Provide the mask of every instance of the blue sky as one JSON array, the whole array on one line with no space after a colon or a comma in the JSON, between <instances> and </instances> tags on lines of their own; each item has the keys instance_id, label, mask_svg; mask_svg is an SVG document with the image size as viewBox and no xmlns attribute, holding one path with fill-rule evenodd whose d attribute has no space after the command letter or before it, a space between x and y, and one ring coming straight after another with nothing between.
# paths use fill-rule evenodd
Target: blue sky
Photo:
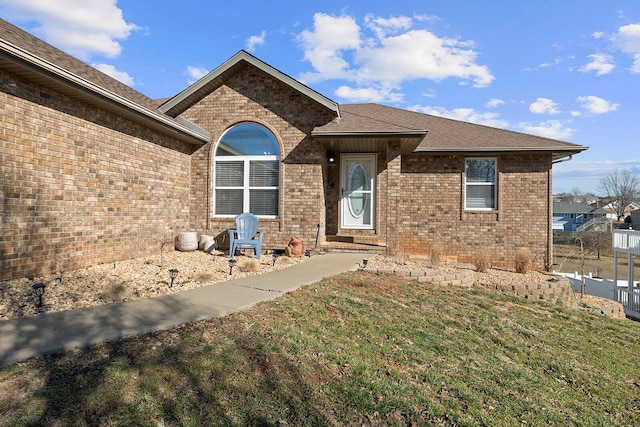
<instances>
[{"instance_id":1,"label":"blue sky","mask_svg":"<svg viewBox=\"0 0 640 427\"><path fill-rule=\"evenodd\" d=\"M280 1L130 0L0 0L0 16L155 99L173 96L242 49L340 103L373 102L538 135L589 146L589 150L554 166L554 193L577 190L599 193L600 178L619 168L640 175L640 4L637 0L613 1L592 0L346 1Z\"/></svg>"}]
</instances>

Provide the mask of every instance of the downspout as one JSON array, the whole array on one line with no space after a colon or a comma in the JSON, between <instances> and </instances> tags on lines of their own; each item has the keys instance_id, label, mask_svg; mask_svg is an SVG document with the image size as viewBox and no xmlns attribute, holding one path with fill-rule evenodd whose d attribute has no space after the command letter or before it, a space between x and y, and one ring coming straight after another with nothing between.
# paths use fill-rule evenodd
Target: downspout
<instances>
[{"instance_id":1,"label":"downspout","mask_svg":"<svg viewBox=\"0 0 640 427\"><path fill-rule=\"evenodd\" d=\"M546 271L551 271L553 267L553 256L554 258L553 249L553 208L552 197L553 199L552 190L552 168L550 168L548 172L547 206L547 224L548 222L547 231L547 250L548 258L545 267Z\"/></svg>"},{"instance_id":2,"label":"downspout","mask_svg":"<svg viewBox=\"0 0 640 427\"><path fill-rule=\"evenodd\" d=\"M213 210L213 193L212 189L213 185L213 174L214 162L213 155L215 147L212 141L210 139L209 145L209 149L207 159L207 196L206 229L211 231L211 218Z\"/></svg>"},{"instance_id":3,"label":"downspout","mask_svg":"<svg viewBox=\"0 0 640 427\"><path fill-rule=\"evenodd\" d=\"M547 204L548 224L547 251L549 259L547 260L547 264L545 267L547 271L551 271L553 267L553 223L552 200L553 196L552 191L552 168L550 168L548 172L548 193ZM572 154L551 162L553 167L554 164L570 161L573 158L573 154Z\"/></svg>"}]
</instances>

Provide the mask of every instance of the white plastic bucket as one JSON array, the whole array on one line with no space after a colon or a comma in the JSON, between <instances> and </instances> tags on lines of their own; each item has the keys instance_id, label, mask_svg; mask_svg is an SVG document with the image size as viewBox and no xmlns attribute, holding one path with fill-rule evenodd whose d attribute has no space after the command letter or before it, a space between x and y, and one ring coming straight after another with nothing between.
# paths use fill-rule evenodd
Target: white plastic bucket
<instances>
[{"instance_id":1,"label":"white plastic bucket","mask_svg":"<svg viewBox=\"0 0 640 427\"><path fill-rule=\"evenodd\" d=\"M205 241L203 248L203 251L208 252L210 252L215 249L215 242L212 238L212 240L209 240Z\"/></svg>"},{"instance_id":2,"label":"white plastic bucket","mask_svg":"<svg viewBox=\"0 0 640 427\"><path fill-rule=\"evenodd\" d=\"M202 234L200 237L198 248L201 250L205 250L206 252L206 248L210 246L214 239L214 237L215 236Z\"/></svg>"},{"instance_id":3,"label":"white plastic bucket","mask_svg":"<svg viewBox=\"0 0 640 427\"><path fill-rule=\"evenodd\" d=\"M176 249L180 251L192 251L198 248L197 232L183 232L178 235L176 243Z\"/></svg>"}]
</instances>

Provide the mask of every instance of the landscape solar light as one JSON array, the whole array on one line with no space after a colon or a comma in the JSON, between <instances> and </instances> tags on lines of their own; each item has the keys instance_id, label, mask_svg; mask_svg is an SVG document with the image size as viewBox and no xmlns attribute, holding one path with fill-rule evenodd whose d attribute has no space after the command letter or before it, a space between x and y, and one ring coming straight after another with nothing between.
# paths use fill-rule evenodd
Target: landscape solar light
<instances>
[{"instance_id":1,"label":"landscape solar light","mask_svg":"<svg viewBox=\"0 0 640 427\"><path fill-rule=\"evenodd\" d=\"M45 292L46 286L44 283L40 282L35 284L32 287L35 293L38 298L38 307L42 307L43 305L43 296Z\"/></svg>"},{"instance_id":2,"label":"landscape solar light","mask_svg":"<svg viewBox=\"0 0 640 427\"><path fill-rule=\"evenodd\" d=\"M233 268L236 262L236 260L232 258L228 260L229 268L229 275L233 274L232 273Z\"/></svg>"},{"instance_id":3,"label":"landscape solar light","mask_svg":"<svg viewBox=\"0 0 640 427\"><path fill-rule=\"evenodd\" d=\"M277 260L279 256L280 255L276 252L274 252L273 255L273 264L271 265L275 266Z\"/></svg>"},{"instance_id":4,"label":"landscape solar light","mask_svg":"<svg viewBox=\"0 0 640 427\"><path fill-rule=\"evenodd\" d=\"M177 278L179 271L178 269L173 268L169 270L170 274L171 281L170 286L172 289L175 278Z\"/></svg>"},{"instance_id":5,"label":"landscape solar light","mask_svg":"<svg viewBox=\"0 0 640 427\"><path fill-rule=\"evenodd\" d=\"M368 263L368 259L366 258L364 258L362 263L363 267L366 267Z\"/></svg>"}]
</instances>

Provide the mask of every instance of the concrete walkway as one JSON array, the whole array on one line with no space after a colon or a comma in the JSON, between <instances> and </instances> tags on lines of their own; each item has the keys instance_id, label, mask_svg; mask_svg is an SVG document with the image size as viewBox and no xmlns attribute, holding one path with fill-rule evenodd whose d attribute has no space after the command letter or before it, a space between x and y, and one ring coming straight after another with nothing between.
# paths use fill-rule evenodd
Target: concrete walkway
<instances>
[{"instance_id":1,"label":"concrete walkway","mask_svg":"<svg viewBox=\"0 0 640 427\"><path fill-rule=\"evenodd\" d=\"M219 317L248 308L259 302L274 299L285 293L320 280L358 267L364 255L355 253L329 253L315 256L306 261L283 270L229 281L159 297L41 315L10 320L0 321L0 367L35 356L62 351L99 342L113 341L125 337L169 328L197 320Z\"/></svg>"}]
</instances>

